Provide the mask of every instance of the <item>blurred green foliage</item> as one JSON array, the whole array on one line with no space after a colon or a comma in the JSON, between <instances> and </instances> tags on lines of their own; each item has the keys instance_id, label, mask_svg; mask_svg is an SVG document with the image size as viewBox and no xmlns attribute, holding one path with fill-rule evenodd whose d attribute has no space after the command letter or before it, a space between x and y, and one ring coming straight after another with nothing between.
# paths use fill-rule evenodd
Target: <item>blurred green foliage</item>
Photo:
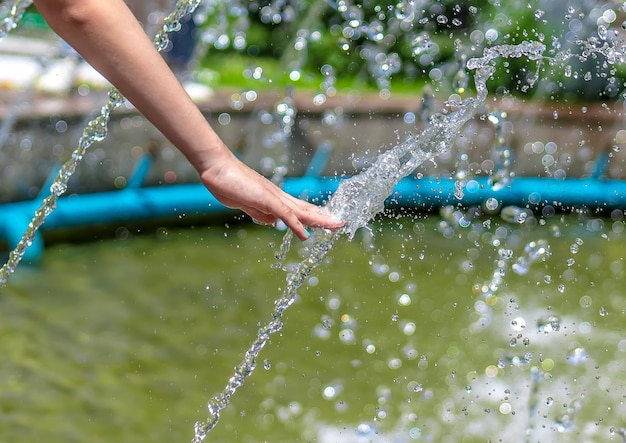
<instances>
[{"instance_id":1,"label":"blurred green foliage","mask_svg":"<svg viewBox=\"0 0 626 443\"><path fill-rule=\"evenodd\" d=\"M398 70L389 76L393 87L402 89L422 85L429 80L430 71L437 66L449 65L460 66L455 57L454 42L456 35L467 35L477 24L478 15L470 12L467 6L460 6L454 1L434 2L422 16L414 18L408 27L398 8L401 2L388 0L380 1L365 0L354 6L351 18L350 13L342 14L333 2L285 1L279 4L265 0L249 2L247 11L225 9L216 3L209 10L202 29L210 35L209 42L217 40L216 32L229 32L235 34L244 27L246 46L237 48L234 44L222 46L210 44L202 60L203 66L213 69L226 64L232 56L233 65L241 64L241 56L248 56L250 64L263 67L265 71L275 72L281 65L286 73L294 67L303 72L302 79L316 80L297 84L318 85L323 79L320 69L326 65L331 65L342 83L377 87L376 76L364 55L366 51L397 55L400 61ZM302 34L306 39L306 48L298 51L293 49ZM274 20L268 20L263 8L274 11ZM449 23L438 22L437 17L450 17ZM287 75L279 76L272 81L279 83ZM424 48L415 49L420 43Z\"/></svg>"},{"instance_id":2,"label":"blurred green foliage","mask_svg":"<svg viewBox=\"0 0 626 443\"><path fill-rule=\"evenodd\" d=\"M576 56L566 63L550 63L550 58L563 51L581 52L574 41L597 37L599 24L607 10L612 11L612 3L570 0L566 3L538 0L531 3L520 0L478 0L470 3L448 0L433 2L393 0L350 2L280 0L260 0L241 3L245 9L214 0L205 11L204 31L210 33L228 32L245 34L245 46L208 44L202 65L214 68L226 65L234 54L239 54L235 64L242 64L242 58L249 57L248 64L262 67L268 73L272 72L274 85L289 81L288 71L296 69L302 73L297 85L314 87L322 81L321 66L330 65L343 83L400 90L429 82L444 92L452 92L458 87L453 80L468 58L480 55L485 48L497 44L515 44L525 40L539 40L546 45L548 59L539 64L522 59L500 61L490 88L497 93L525 94L544 99L588 100L618 98L622 92L626 71L622 65L608 66L601 55L581 62ZM372 51L398 61L381 80ZM294 50L299 38L305 39L306 48ZM229 68L228 80L233 81L232 72ZM348 9L341 11L342 4Z\"/></svg>"},{"instance_id":3,"label":"blurred green foliage","mask_svg":"<svg viewBox=\"0 0 626 443\"><path fill-rule=\"evenodd\" d=\"M518 94L546 100L602 100L623 98L626 70L623 63L608 64L605 56L599 53L581 59L579 41L595 39L595 47L614 43L623 27L618 27L626 18L624 10L609 2L590 2L583 0L569 0L565 3L548 0L525 1L477 0L473 2L400 0L363 0L359 2L340 0L250 0L240 1L204 0L200 9L202 52L199 66L214 73L202 76L213 84L259 88L280 87L292 84L302 88L318 89L326 77L320 70L325 66L332 66L337 86L413 92L428 82L444 94L471 89L471 73L467 76L468 84L459 84L465 60L481 54L486 47L501 44L517 44L524 40L537 40L546 44L546 59L540 64L523 59L501 60L489 86L492 92ZM49 30L34 8L29 8L20 25L22 32L39 32ZM558 55L567 52L575 54L564 62L554 62ZM261 67L263 75L251 76L250 69ZM598 33L604 25L608 35L600 39ZM296 80L289 75L294 70L300 73Z\"/></svg>"}]
</instances>

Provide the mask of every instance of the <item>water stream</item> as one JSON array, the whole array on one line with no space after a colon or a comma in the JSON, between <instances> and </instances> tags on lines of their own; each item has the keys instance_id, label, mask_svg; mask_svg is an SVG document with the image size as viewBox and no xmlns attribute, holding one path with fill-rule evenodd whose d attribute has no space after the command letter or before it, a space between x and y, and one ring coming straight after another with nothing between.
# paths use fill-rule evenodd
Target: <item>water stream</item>
<instances>
[{"instance_id":1,"label":"water stream","mask_svg":"<svg viewBox=\"0 0 626 443\"><path fill-rule=\"evenodd\" d=\"M37 210L18 244L10 253L8 260L0 269L0 288L4 287L9 277L16 269L23 257L26 250L32 243L38 230L44 223L49 214L55 209L58 198L66 192L68 183L87 150L93 144L106 138L111 113L127 101L116 88L111 88L109 92L109 101L101 109L99 114L86 125L81 136L77 147L72 154L70 159L63 164L50 186L50 195L45 198ZM180 0L172 13L165 18L162 29L154 36L154 45L159 52L165 49L168 43L168 34L180 28L180 19L191 13L199 5L199 0ZM24 11L31 2L19 0L15 3L9 14L3 21L3 26L0 30L0 39L16 26Z\"/></svg>"}]
</instances>

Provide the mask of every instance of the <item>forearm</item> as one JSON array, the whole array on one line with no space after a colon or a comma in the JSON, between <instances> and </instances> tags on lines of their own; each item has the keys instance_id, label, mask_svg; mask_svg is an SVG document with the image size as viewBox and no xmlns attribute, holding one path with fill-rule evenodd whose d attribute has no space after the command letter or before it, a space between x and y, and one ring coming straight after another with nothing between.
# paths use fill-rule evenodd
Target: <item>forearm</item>
<instances>
[{"instance_id":1,"label":"forearm","mask_svg":"<svg viewBox=\"0 0 626 443\"><path fill-rule=\"evenodd\" d=\"M51 27L83 56L87 61L124 94L134 106L154 124L189 160L194 167L201 173L207 170L211 164L221 156L227 156L231 154L208 124L203 116L184 90L126 5L120 0L35 0L36 6Z\"/></svg>"}]
</instances>

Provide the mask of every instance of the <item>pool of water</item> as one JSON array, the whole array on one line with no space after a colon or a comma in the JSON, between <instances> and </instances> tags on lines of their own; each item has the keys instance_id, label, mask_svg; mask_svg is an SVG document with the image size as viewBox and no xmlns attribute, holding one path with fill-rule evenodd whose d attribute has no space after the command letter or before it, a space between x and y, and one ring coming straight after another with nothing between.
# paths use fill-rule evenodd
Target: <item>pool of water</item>
<instances>
[{"instance_id":1,"label":"pool of water","mask_svg":"<svg viewBox=\"0 0 626 443\"><path fill-rule=\"evenodd\" d=\"M207 442L348 442L623 441L626 343L626 318L623 222L620 217L560 216L511 224L497 218L476 219L465 229L453 217L423 216L378 220L351 241L341 240L299 292L299 300L286 312L284 330L264 349L256 371L238 391ZM0 437L3 441L91 442L190 441L194 422L206 418L206 401L222 389L262 323L267 321L286 274L274 266L274 253L283 233L262 227L238 224L182 229L159 228L152 233L81 244L56 244L47 249L39 266L21 266L0 295ZM527 273L517 272L527 243L534 241L550 251L529 266ZM295 246L286 265L301 258Z\"/></svg>"}]
</instances>

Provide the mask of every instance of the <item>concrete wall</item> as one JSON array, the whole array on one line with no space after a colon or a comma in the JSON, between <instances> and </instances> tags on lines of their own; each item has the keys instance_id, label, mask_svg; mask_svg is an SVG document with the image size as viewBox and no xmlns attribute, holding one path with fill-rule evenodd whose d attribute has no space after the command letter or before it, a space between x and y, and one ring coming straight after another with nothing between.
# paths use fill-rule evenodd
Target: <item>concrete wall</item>
<instances>
[{"instance_id":1,"label":"concrete wall","mask_svg":"<svg viewBox=\"0 0 626 443\"><path fill-rule=\"evenodd\" d=\"M310 96L305 94L294 97L295 105L299 110L291 137L285 141L275 139L280 130L276 123L262 123L259 117L270 112L282 97L277 94L261 94L238 111L232 109L233 92L220 92L211 100L200 105L207 118L226 143L247 163L271 177L273 166L286 165L290 176L303 174L316 148L325 144L331 147L330 161L323 172L327 175L350 175L365 167L381 152L404 140L407 134L418 132L422 124L419 119L421 101L419 97L405 97L386 101L373 97L346 96L331 98L322 106L314 106ZM493 108L507 113L509 121L504 125L504 138L513 151L515 175L577 177L588 175L599 152L609 151L613 157L608 172L610 178L625 178L624 169L626 134L622 110L596 106L583 110L580 105L565 108L506 101L492 104ZM34 198L54 166L68 158L75 147L88 116L100 107L105 97L90 96L85 98L60 99L40 97L21 110L20 117L5 147L0 150L0 202ZM107 139L91 147L70 183L69 192L89 192L123 187L138 158L150 150L156 160L145 184L154 185L197 181L196 173L172 145L147 121L131 109L122 109L114 114ZM416 173L447 178L456 172L460 156L466 155L465 163L471 175L488 175L497 160L494 151L496 136L494 127L483 118L478 117L464 127L454 147L449 153L422 165ZM340 123L331 125L333 114ZM0 105L0 119L5 111Z\"/></svg>"}]
</instances>

